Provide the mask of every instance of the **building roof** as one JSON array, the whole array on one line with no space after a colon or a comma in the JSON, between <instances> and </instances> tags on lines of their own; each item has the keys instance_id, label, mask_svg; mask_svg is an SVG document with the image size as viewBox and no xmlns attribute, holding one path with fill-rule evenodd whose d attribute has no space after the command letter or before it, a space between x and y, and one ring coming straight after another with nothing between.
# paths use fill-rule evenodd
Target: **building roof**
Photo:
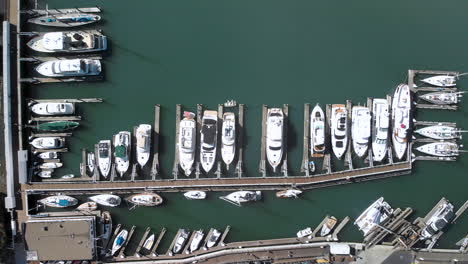
<instances>
[{"instance_id":1,"label":"building roof","mask_svg":"<svg viewBox=\"0 0 468 264\"><path fill-rule=\"evenodd\" d=\"M41 261L54 260L90 260L94 259L95 253L95 216L88 216L84 217L67 217L47 218L25 221L24 232L25 244L28 260L37 260Z\"/></svg>"}]
</instances>

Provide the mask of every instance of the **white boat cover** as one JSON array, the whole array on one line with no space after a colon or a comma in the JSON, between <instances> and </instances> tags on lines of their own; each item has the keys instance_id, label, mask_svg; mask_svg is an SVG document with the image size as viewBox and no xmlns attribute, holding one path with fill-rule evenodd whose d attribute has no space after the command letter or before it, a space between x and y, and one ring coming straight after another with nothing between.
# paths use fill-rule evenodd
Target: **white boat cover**
<instances>
[{"instance_id":1,"label":"white boat cover","mask_svg":"<svg viewBox=\"0 0 468 264\"><path fill-rule=\"evenodd\" d=\"M64 34L61 32L52 32L44 34L43 39L43 47L49 50L62 50L63 48L64 38Z\"/></svg>"}]
</instances>

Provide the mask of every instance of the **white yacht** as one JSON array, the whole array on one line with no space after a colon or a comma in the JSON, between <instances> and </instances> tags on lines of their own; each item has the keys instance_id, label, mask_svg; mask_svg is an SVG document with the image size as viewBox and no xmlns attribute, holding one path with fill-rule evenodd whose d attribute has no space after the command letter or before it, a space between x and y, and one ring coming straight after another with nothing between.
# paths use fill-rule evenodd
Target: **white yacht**
<instances>
[{"instance_id":1,"label":"white yacht","mask_svg":"<svg viewBox=\"0 0 468 264\"><path fill-rule=\"evenodd\" d=\"M359 106L354 106L352 109L352 122L351 133L353 144L353 149L357 156L362 158L366 154L368 147L369 142L371 135L371 115L369 110L367 107Z\"/></svg>"},{"instance_id":2,"label":"white yacht","mask_svg":"<svg viewBox=\"0 0 468 264\"><path fill-rule=\"evenodd\" d=\"M177 238L176 237L176 242L172 250L172 253L175 254L180 253L183 247L187 241L189 237L190 233L191 232L185 229L181 229Z\"/></svg>"},{"instance_id":3,"label":"white yacht","mask_svg":"<svg viewBox=\"0 0 468 264\"><path fill-rule=\"evenodd\" d=\"M436 210L432 216L426 221L425 226L421 233L421 238L422 240L430 238L440 231L447 225L455 218L454 207L450 202L446 201L446 202L440 205Z\"/></svg>"},{"instance_id":4,"label":"white yacht","mask_svg":"<svg viewBox=\"0 0 468 264\"><path fill-rule=\"evenodd\" d=\"M40 164L37 166L41 169L54 169L59 168L63 166L63 163L57 162L47 162L45 163Z\"/></svg>"},{"instance_id":5,"label":"white yacht","mask_svg":"<svg viewBox=\"0 0 468 264\"><path fill-rule=\"evenodd\" d=\"M36 172L36 175L42 178L51 178L54 171L53 169L49 169L45 170L41 170Z\"/></svg>"},{"instance_id":6,"label":"white yacht","mask_svg":"<svg viewBox=\"0 0 468 264\"><path fill-rule=\"evenodd\" d=\"M411 99L410 91L408 85L404 84L400 84L396 89L394 95L392 103L392 110L393 128L392 141L394 149L397 159L401 160L405 154L407 149L409 132L410 129Z\"/></svg>"},{"instance_id":7,"label":"white yacht","mask_svg":"<svg viewBox=\"0 0 468 264\"><path fill-rule=\"evenodd\" d=\"M121 202L121 198L119 196L111 194L99 194L101 195L97 195L89 197L90 200L95 202L101 205L105 206L114 207L119 206Z\"/></svg>"},{"instance_id":8,"label":"white yacht","mask_svg":"<svg viewBox=\"0 0 468 264\"><path fill-rule=\"evenodd\" d=\"M42 32L28 42L27 46L36 51L49 53L58 52L64 52L68 53L79 52L92 52L103 51L107 49L107 37L96 31L70 31L68 32Z\"/></svg>"},{"instance_id":9,"label":"white yacht","mask_svg":"<svg viewBox=\"0 0 468 264\"><path fill-rule=\"evenodd\" d=\"M58 153L56 152L50 151L52 152L46 152L38 153L37 156L38 158L46 160L47 159L58 159L59 157Z\"/></svg>"},{"instance_id":10,"label":"white yacht","mask_svg":"<svg viewBox=\"0 0 468 264\"><path fill-rule=\"evenodd\" d=\"M211 248L215 246L217 243L221 235L221 232L215 229L214 229L210 236L207 240L208 240L206 246L207 248Z\"/></svg>"},{"instance_id":11,"label":"white yacht","mask_svg":"<svg viewBox=\"0 0 468 264\"><path fill-rule=\"evenodd\" d=\"M201 164L203 169L206 173L210 172L214 164L216 159L217 137L217 111L205 110L203 116L202 120L201 137L200 141L201 143L200 152L200 156Z\"/></svg>"},{"instance_id":12,"label":"white yacht","mask_svg":"<svg viewBox=\"0 0 468 264\"><path fill-rule=\"evenodd\" d=\"M421 95L418 97L428 102L439 105L446 105L457 104L462 96L463 92L430 92L432 93L428 93Z\"/></svg>"},{"instance_id":13,"label":"white yacht","mask_svg":"<svg viewBox=\"0 0 468 264\"><path fill-rule=\"evenodd\" d=\"M429 155L441 157L447 157L458 156L460 151L459 152L459 147L456 143L450 142L434 142L417 147L416 150Z\"/></svg>"},{"instance_id":14,"label":"white yacht","mask_svg":"<svg viewBox=\"0 0 468 264\"><path fill-rule=\"evenodd\" d=\"M74 27L78 26L85 25L99 21L102 18L96 14L92 14L77 12L75 13L71 13L51 14L30 18L26 21L29 23L46 26L61 27Z\"/></svg>"},{"instance_id":15,"label":"white yacht","mask_svg":"<svg viewBox=\"0 0 468 264\"><path fill-rule=\"evenodd\" d=\"M196 122L194 119L194 114L190 112L185 112L183 120L180 121L179 130L178 146L179 152L179 163L185 174L187 177L191 174L195 156L196 140Z\"/></svg>"},{"instance_id":16,"label":"white yacht","mask_svg":"<svg viewBox=\"0 0 468 264\"><path fill-rule=\"evenodd\" d=\"M142 169L143 168L149 160L151 152L151 134L152 126L148 124L141 124L137 127L136 132L136 144L137 160Z\"/></svg>"},{"instance_id":17,"label":"white yacht","mask_svg":"<svg viewBox=\"0 0 468 264\"><path fill-rule=\"evenodd\" d=\"M324 237L330 234L330 233L333 229L337 223L337 221L336 217L332 216L328 217L327 218L327 219L323 225L321 229L321 237Z\"/></svg>"},{"instance_id":18,"label":"white yacht","mask_svg":"<svg viewBox=\"0 0 468 264\"><path fill-rule=\"evenodd\" d=\"M38 115L44 115L48 116L55 115L69 115L74 114L75 110L75 106L74 103L54 103L50 102L52 103L39 103L33 104L30 108L32 112Z\"/></svg>"},{"instance_id":19,"label":"white yacht","mask_svg":"<svg viewBox=\"0 0 468 264\"><path fill-rule=\"evenodd\" d=\"M184 195L187 199L192 200L202 200L206 198L206 192L202 191L198 191L194 190L196 191L189 191L184 193Z\"/></svg>"},{"instance_id":20,"label":"white yacht","mask_svg":"<svg viewBox=\"0 0 468 264\"><path fill-rule=\"evenodd\" d=\"M128 231L125 229L121 230L115 239L113 243L112 250L111 249L111 254L112 256L120 250L120 249L124 244L126 240L128 235Z\"/></svg>"},{"instance_id":21,"label":"white yacht","mask_svg":"<svg viewBox=\"0 0 468 264\"><path fill-rule=\"evenodd\" d=\"M266 152L268 161L275 173L277 167L279 166L282 160L283 150L283 145L284 121L284 117L283 112L281 108L272 108L268 109L266 129Z\"/></svg>"},{"instance_id":22,"label":"white yacht","mask_svg":"<svg viewBox=\"0 0 468 264\"><path fill-rule=\"evenodd\" d=\"M154 243L155 239L155 235L153 234L151 234L145 241L143 245L143 248L149 251L152 247Z\"/></svg>"},{"instance_id":23,"label":"white yacht","mask_svg":"<svg viewBox=\"0 0 468 264\"><path fill-rule=\"evenodd\" d=\"M390 120L389 117L389 107L388 103L386 99L373 99L373 113L372 130L373 128L372 137L372 146L373 160L379 162L380 162L386 157L388 144L388 137Z\"/></svg>"},{"instance_id":24,"label":"white yacht","mask_svg":"<svg viewBox=\"0 0 468 264\"><path fill-rule=\"evenodd\" d=\"M436 75L438 76L434 76L427 78L421 80L421 81L434 86L443 87L451 87L456 86L456 84L457 76L447 75Z\"/></svg>"},{"instance_id":25,"label":"white yacht","mask_svg":"<svg viewBox=\"0 0 468 264\"><path fill-rule=\"evenodd\" d=\"M341 104L333 104L331 112L331 125L330 123L331 133L332 149L335 155L339 159L341 159L346 151L348 142L348 124L347 111L345 105Z\"/></svg>"},{"instance_id":26,"label":"white yacht","mask_svg":"<svg viewBox=\"0 0 468 264\"><path fill-rule=\"evenodd\" d=\"M280 191L276 193L276 197L279 198L298 198L298 196L303 192L297 189L288 189L286 190Z\"/></svg>"},{"instance_id":27,"label":"white yacht","mask_svg":"<svg viewBox=\"0 0 468 264\"><path fill-rule=\"evenodd\" d=\"M73 206L77 205L78 201L76 198L65 195L56 195L54 196L50 196L40 200L37 201L45 206L46 206L58 208L64 208Z\"/></svg>"},{"instance_id":28,"label":"white yacht","mask_svg":"<svg viewBox=\"0 0 468 264\"><path fill-rule=\"evenodd\" d=\"M30 143L34 148L39 149L56 149L64 147L65 143L65 139L60 137L37 137L39 138L34 138Z\"/></svg>"},{"instance_id":29,"label":"white yacht","mask_svg":"<svg viewBox=\"0 0 468 264\"><path fill-rule=\"evenodd\" d=\"M84 76L88 76L99 75L101 72L101 64L100 60L96 59L60 59L58 60L53 60L44 62L38 65L35 69L39 74L50 77L61 77Z\"/></svg>"},{"instance_id":30,"label":"white yacht","mask_svg":"<svg viewBox=\"0 0 468 264\"><path fill-rule=\"evenodd\" d=\"M223 114L222 133L221 142L222 140L221 151L221 156L228 169L234 159L236 152L236 123L235 114L231 112L227 112Z\"/></svg>"},{"instance_id":31,"label":"white yacht","mask_svg":"<svg viewBox=\"0 0 468 264\"><path fill-rule=\"evenodd\" d=\"M107 178L109 174L111 166L111 141L109 140L100 140L98 144L98 166L101 173L104 178Z\"/></svg>"},{"instance_id":32,"label":"white yacht","mask_svg":"<svg viewBox=\"0 0 468 264\"><path fill-rule=\"evenodd\" d=\"M202 241L204 237L204 234L202 230L197 230L199 231L196 231L194 236L192 240L189 248L187 253L191 253L195 251L199 248Z\"/></svg>"},{"instance_id":33,"label":"white yacht","mask_svg":"<svg viewBox=\"0 0 468 264\"><path fill-rule=\"evenodd\" d=\"M129 167L130 161L129 162L130 157L131 141L131 133L127 131L122 131L115 135L114 136L113 144L114 146L114 155L115 159L116 169L120 176L121 177L126 173Z\"/></svg>"},{"instance_id":34,"label":"white yacht","mask_svg":"<svg viewBox=\"0 0 468 264\"><path fill-rule=\"evenodd\" d=\"M219 197L222 199L234 204L239 205L242 203L254 201L258 201L261 199L262 195L261 196L261 191L238 191L229 194L226 196Z\"/></svg>"},{"instance_id":35,"label":"white yacht","mask_svg":"<svg viewBox=\"0 0 468 264\"><path fill-rule=\"evenodd\" d=\"M432 126L429 126L425 127L415 130L415 132L423 136L434 139L441 140L456 139L460 139L461 137L461 133L466 131L464 131L460 130L454 127L441 125L436 125Z\"/></svg>"},{"instance_id":36,"label":"white yacht","mask_svg":"<svg viewBox=\"0 0 468 264\"><path fill-rule=\"evenodd\" d=\"M358 217L354 223L364 234L365 237L375 226L383 223L393 212L393 210L389 204L385 202L383 197L381 197L371 205Z\"/></svg>"},{"instance_id":37,"label":"white yacht","mask_svg":"<svg viewBox=\"0 0 468 264\"><path fill-rule=\"evenodd\" d=\"M317 104L313 109L310 116L310 131L311 149L310 149L312 157L318 156L322 156L325 151L325 115L321 107Z\"/></svg>"}]
</instances>

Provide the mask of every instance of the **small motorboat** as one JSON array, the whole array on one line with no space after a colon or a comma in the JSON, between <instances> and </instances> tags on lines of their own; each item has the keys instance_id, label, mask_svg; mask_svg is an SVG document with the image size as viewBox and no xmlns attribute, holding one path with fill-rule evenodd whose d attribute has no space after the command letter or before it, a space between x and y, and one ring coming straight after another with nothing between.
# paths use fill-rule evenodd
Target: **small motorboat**
<instances>
[{"instance_id":1,"label":"small motorboat","mask_svg":"<svg viewBox=\"0 0 468 264\"><path fill-rule=\"evenodd\" d=\"M228 169L230 164L231 164L235 157L236 151L236 123L235 114L231 112L227 112L223 114L222 132L221 141L222 142L221 149L221 154L222 158Z\"/></svg>"},{"instance_id":2,"label":"small motorboat","mask_svg":"<svg viewBox=\"0 0 468 264\"><path fill-rule=\"evenodd\" d=\"M94 152L90 152L88 153L87 154L87 167L88 171L92 174L94 172L95 168L95 156Z\"/></svg>"},{"instance_id":3,"label":"small motorboat","mask_svg":"<svg viewBox=\"0 0 468 264\"><path fill-rule=\"evenodd\" d=\"M383 197L381 197L368 207L356 220L354 224L358 226L365 236L377 225L379 225L386 221L393 212L393 210L389 204L385 202Z\"/></svg>"},{"instance_id":4,"label":"small motorboat","mask_svg":"<svg viewBox=\"0 0 468 264\"><path fill-rule=\"evenodd\" d=\"M74 114L75 110L75 106L74 103L54 103L50 102L52 103L39 103L33 104L30 108L33 113L37 115L44 115L48 116L55 115L69 115Z\"/></svg>"},{"instance_id":5,"label":"small motorboat","mask_svg":"<svg viewBox=\"0 0 468 264\"><path fill-rule=\"evenodd\" d=\"M416 150L429 155L441 157L449 157L458 156L460 152L458 144L451 142L434 142L417 147Z\"/></svg>"},{"instance_id":6,"label":"small motorboat","mask_svg":"<svg viewBox=\"0 0 468 264\"><path fill-rule=\"evenodd\" d=\"M281 108L270 108L267 113L266 136L266 149L267 159L274 172L276 172L276 168L281 164L283 153L283 143L284 127L284 117L283 112Z\"/></svg>"},{"instance_id":7,"label":"small motorboat","mask_svg":"<svg viewBox=\"0 0 468 264\"><path fill-rule=\"evenodd\" d=\"M371 115L369 110L367 107L359 106L354 106L352 109L352 119L351 134L353 145L354 151L358 157L362 158L366 154L368 147L369 142L371 135Z\"/></svg>"},{"instance_id":8,"label":"small motorboat","mask_svg":"<svg viewBox=\"0 0 468 264\"><path fill-rule=\"evenodd\" d=\"M440 205L429 219L424 223L425 225L421 233L421 240L429 239L435 235L443 229L452 222L456 215L454 211L454 206L450 202L446 201Z\"/></svg>"},{"instance_id":9,"label":"small motorboat","mask_svg":"<svg viewBox=\"0 0 468 264\"><path fill-rule=\"evenodd\" d=\"M151 152L151 132L152 126L148 124L141 124L137 127L136 132L136 143L137 161L139 164L141 168L143 168L149 160Z\"/></svg>"},{"instance_id":10,"label":"small motorboat","mask_svg":"<svg viewBox=\"0 0 468 264\"><path fill-rule=\"evenodd\" d=\"M331 125L330 123L332 148L333 152L338 159L341 159L346 151L348 142L348 122L347 111L345 105L341 104L333 104L331 112Z\"/></svg>"},{"instance_id":11,"label":"small motorboat","mask_svg":"<svg viewBox=\"0 0 468 264\"><path fill-rule=\"evenodd\" d=\"M46 206L58 208L64 208L71 207L77 205L78 201L76 198L70 196L64 195L57 195L53 196L50 196L40 200L38 200L38 202Z\"/></svg>"},{"instance_id":12,"label":"small motorboat","mask_svg":"<svg viewBox=\"0 0 468 264\"><path fill-rule=\"evenodd\" d=\"M112 257L114 254L115 256L115 252L116 254L124 244L126 240L128 235L128 231L125 229L123 229L117 236L114 241L113 244L111 252Z\"/></svg>"},{"instance_id":13,"label":"small motorboat","mask_svg":"<svg viewBox=\"0 0 468 264\"><path fill-rule=\"evenodd\" d=\"M70 179L75 177L74 174L67 174L65 175L64 175L60 178L65 179Z\"/></svg>"},{"instance_id":14,"label":"small motorboat","mask_svg":"<svg viewBox=\"0 0 468 264\"><path fill-rule=\"evenodd\" d=\"M262 194L261 196L261 191L238 191L230 194L226 196L221 196L220 198L236 205L240 205L242 203L256 201L261 200Z\"/></svg>"},{"instance_id":15,"label":"small motorboat","mask_svg":"<svg viewBox=\"0 0 468 264\"><path fill-rule=\"evenodd\" d=\"M457 76L447 75L438 75L434 76L420 80L423 82L434 86L443 87L452 87L456 86L456 84Z\"/></svg>"},{"instance_id":16,"label":"small motorboat","mask_svg":"<svg viewBox=\"0 0 468 264\"><path fill-rule=\"evenodd\" d=\"M180 121L179 130L178 146L179 152L179 163L186 176L190 175L192 171L192 166L194 162L195 157L196 139L196 122L194 119L195 114L190 112L184 112L184 118Z\"/></svg>"},{"instance_id":17,"label":"small motorboat","mask_svg":"<svg viewBox=\"0 0 468 264\"><path fill-rule=\"evenodd\" d=\"M126 173L128 169L130 164L130 159L129 161L130 156L131 142L131 133L127 131L122 131L115 135L113 139L114 149L114 155L115 159L116 169L121 178Z\"/></svg>"},{"instance_id":18,"label":"small motorboat","mask_svg":"<svg viewBox=\"0 0 468 264\"><path fill-rule=\"evenodd\" d=\"M310 115L310 131L311 149L310 149L312 157L317 157L322 156L325 151L325 115L321 107L317 104L313 109Z\"/></svg>"},{"instance_id":19,"label":"small motorboat","mask_svg":"<svg viewBox=\"0 0 468 264\"><path fill-rule=\"evenodd\" d=\"M109 140L100 140L98 144L98 166L101 173L104 178L107 178L109 174L111 166L111 141Z\"/></svg>"},{"instance_id":20,"label":"small motorboat","mask_svg":"<svg viewBox=\"0 0 468 264\"><path fill-rule=\"evenodd\" d=\"M215 229L213 229L213 231L210 236L207 240L206 248L211 248L215 246L220 238L221 234L221 232Z\"/></svg>"},{"instance_id":21,"label":"small motorboat","mask_svg":"<svg viewBox=\"0 0 468 264\"><path fill-rule=\"evenodd\" d=\"M200 143L201 141L200 154L200 159L203 170L207 173L209 173L213 167L216 159L217 137L217 111L205 110L203 116L202 121L201 136Z\"/></svg>"},{"instance_id":22,"label":"small motorboat","mask_svg":"<svg viewBox=\"0 0 468 264\"><path fill-rule=\"evenodd\" d=\"M60 132L74 129L78 127L79 123L78 122L70 121L54 121L50 122L38 123L37 125L33 125L29 126L39 131L48 132Z\"/></svg>"},{"instance_id":23,"label":"small motorboat","mask_svg":"<svg viewBox=\"0 0 468 264\"><path fill-rule=\"evenodd\" d=\"M206 192L202 191L198 191L194 190L196 191L189 191L185 193L184 194L185 197L190 200L201 200L206 198Z\"/></svg>"},{"instance_id":24,"label":"small motorboat","mask_svg":"<svg viewBox=\"0 0 468 264\"><path fill-rule=\"evenodd\" d=\"M386 157L388 145L389 129L390 122L389 115L389 107L388 103L386 99L373 99L373 121L372 130L373 128L372 137L372 146L373 160L379 162L380 162Z\"/></svg>"},{"instance_id":25,"label":"small motorboat","mask_svg":"<svg viewBox=\"0 0 468 264\"><path fill-rule=\"evenodd\" d=\"M430 92L432 93L428 93L421 95L418 97L428 102L439 105L449 105L456 104L459 102L459 98L461 98L463 92Z\"/></svg>"},{"instance_id":26,"label":"small motorboat","mask_svg":"<svg viewBox=\"0 0 468 264\"><path fill-rule=\"evenodd\" d=\"M97 22L102 18L99 15L78 12L74 13L66 13L50 15L45 15L28 19L27 22L29 23L46 26L57 27L73 27L85 25Z\"/></svg>"},{"instance_id":27,"label":"small motorboat","mask_svg":"<svg viewBox=\"0 0 468 264\"><path fill-rule=\"evenodd\" d=\"M396 89L394 95L392 105L392 113L393 127L392 140L395 153L397 159L401 160L405 154L407 149L410 128L411 112L411 96L409 88L407 84L400 84Z\"/></svg>"},{"instance_id":28,"label":"small motorboat","mask_svg":"<svg viewBox=\"0 0 468 264\"><path fill-rule=\"evenodd\" d=\"M42 178L51 178L54 171L53 169L49 169L45 170L41 170L35 173L37 174L34 174Z\"/></svg>"},{"instance_id":29,"label":"small motorboat","mask_svg":"<svg viewBox=\"0 0 468 264\"><path fill-rule=\"evenodd\" d=\"M102 70L101 62L97 59L60 59L56 60L52 60L44 62L38 65L35 69L38 73L44 76L51 77L69 77L92 76L99 75Z\"/></svg>"},{"instance_id":30,"label":"small motorboat","mask_svg":"<svg viewBox=\"0 0 468 264\"><path fill-rule=\"evenodd\" d=\"M190 246L187 251L188 251L187 254L191 253L195 251L199 248L202 241L204 237L204 234L202 230L197 230L199 231L196 231L194 236L191 242Z\"/></svg>"},{"instance_id":31,"label":"small motorboat","mask_svg":"<svg viewBox=\"0 0 468 264\"><path fill-rule=\"evenodd\" d=\"M323 225L321 229L321 236L324 237L330 234L330 233L333 229L337 223L337 221L336 217L332 216L330 218L329 216Z\"/></svg>"},{"instance_id":32,"label":"small motorboat","mask_svg":"<svg viewBox=\"0 0 468 264\"><path fill-rule=\"evenodd\" d=\"M37 157L44 160L51 159L58 159L59 157L58 153L56 152L52 152L53 151L49 152L45 152L39 153L38 152Z\"/></svg>"},{"instance_id":33,"label":"small motorboat","mask_svg":"<svg viewBox=\"0 0 468 264\"><path fill-rule=\"evenodd\" d=\"M107 50L107 37L95 30L93 31L80 31L58 32L42 32L28 42L27 41L27 46L36 51L48 53L61 52L65 53L88 52L95 52Z\"/></svg>"},{"instance_id":34,"label":"small motorboat","mask_svg":"<svg viewBox=\"0 0 468 264\"><path fill-rule=\"evenodd\" d=\"M97 210L97 203L95 202L86 202L82 204L77 207L76 210L83 211L92 211Z\"/></svg>"},{"instance_id":35,"label":"small motorboat","mask_svg":"<svg viewBox=\"0 0 468 264\"><path fill-rule=\"evenodd\" d=\"M297 232L297 237L300 238L304 237L309 236L313 233L311 228L309 227L306 228Z\"/></svg>"},{"instance_id":36,"label":"small motorboat","mask_svg":"<svg viewBox=\"0 0 468 264\"><path fill-rule=\"evenodd\" d=\"M34 138L30 143L34 148L39 149L58 149L64 147L65 143L65 139L61 137L37 137L39 138Z\"/></svg>"},{"instance_id":37,"label":"small motorboat","mask_svg":"<svg viewBox=\"0 0 468 264\"><path fill-rule=\"evenodd\" d=\"M108 211L104 211L101 216L101 225L102 229L101 236L102 248L105 249L106 249L109 242L111 238L112 232L112 219L110 214Z\"/></svg>"},{"instance_id":38,"label":"small motorboat","mask_svg":"<svg viewBox=\"0 0 468 264\"><path fill-rule=\"evenodd\" d=\"M119 196L111 194L99 194L101 195L97 195L89 197L90 200L95 202L101 205L105 206L114 207L119 206L121 202L121 198Z\"/></svg>"},{"instance_id":39,"label":"small motorboat","mask_svg":"<svg viewBox=\"0 0 468 264\"><path fill-rule=\"evenodd\" d=\"M276 197L281 198L298 198L298 196L303 192L297 189L288 189L286 190L280 191L276 193Z\"/></svg>"},{"instance_id":40,"label":"small motorboat","mask_svg":"<svg viewBox=\"0 0 468 264\"><path fill-rule=\"evenodd\" d=\"M176 239L176 242L172 250L172 253L175 254L180 253L183 247L187 241L190 233L191 232L185 229L181 229Z\"/></svg>"},{"instance_id":41,"label":"small motorboat","mask_svg":"<svg viewBox=\"0 0 468 264\"><path fill-rule=\"evenodd\" d=\"M454 127L441 125L436 125L432 126L429 126L425 127L415 130L415 132L423 136L434 139L440 140L457 139L461 139L461 133L467 131L463 131L458 129Z\"/></svg>"},{"instance_id":42,"label":"small motorboat","mask_svg":"<svg viewBox=\"0 0 468 264\"><path fill-rule=\"evenodd\" d=\"M147 192L143 192L145 193L135 194L130 196L126 198L126 201L138 206L156 206L160 205L163 201L163 198L159 195L155 193Z\"/></svg>"},{"instance_id":43,"label":"small motorboat","mask_svg":"<svg viewBox=\"0 0 468 264\"><path fill-rule=\"evenodd\" d=\"M48 162L44 163L40 164L39 163L38 168L43 169L54 169L59 168L63 166L63 163L57 162Z\"/></svg>"},{"instance_id":44,"label":"small motorboat","mask_svg":"<svg viewBox=\"0 0 468 264\"><path fill-rule=\"evenodd\" d=\"M155 241L155 235L153 234L151 234L145 241L143 245L143 248L149 251L152 247Z\"/></svg>"}]
</instances>

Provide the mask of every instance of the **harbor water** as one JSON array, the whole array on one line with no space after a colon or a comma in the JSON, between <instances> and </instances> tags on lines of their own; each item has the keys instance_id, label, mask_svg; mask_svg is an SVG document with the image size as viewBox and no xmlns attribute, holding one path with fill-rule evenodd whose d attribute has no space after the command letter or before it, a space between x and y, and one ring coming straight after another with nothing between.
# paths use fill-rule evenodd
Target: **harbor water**
<instances>
[{"instance_id":1,"label":"harbor water","mask_svg":"<svg viewBox=\"0 0 468 264\"><path fill-rule=\"evenodd\" d=\"M82 147L91 150L98 141L124 130L132 131L135 125L153 122L155 104L161 104L160 162L163 178L170 178L174 156L176 104L182 104L184 110L196 111L196 104L203 104L206 109L216 109L217 105L231 98L246 105L244 163L246 176L259 176L262 103L271 107L289 104L288 152L290 175L299 175L302 157L303 103L320 104L344 103L348 99L364 105L367 97L381 98L392 93L397 84L406 81L407 69L420 69L468 71L468 21L466 17L468 2L427 0L361 1L289 1L269 0L241 1L217 0L187 1L70 1L48 0L49 8L99 6L103 8L103 21L86 28L101 29L110 41L110 50L103 60L105 80L101 82L31 85L27 87L26 96L32 98L104 98L104 103L78 105L83 120L69 141L70 152L63 155L64 168L56 171L61 175L72 173L78 176ZM443 195L458 207L467 199L466 155L453 162L416 161L411 174L395 178L307 191L298 199L283 200L274 198L274 192L266 192L262 201L238 208L217 198L221 193L209 193L206 201L187 201L180 193L163 194L165 204L157 208L137 208L131 211L126 204L110 210L115 223L120 223L127 228L138 225L129 247L135 246L148 225L158 232L162 226L168 228L163 244L167 247L178 228L202 229L232 227L226 241L253 240L295 236L297 231L308 226L315 227L327 213L341 219L347 216L355 218L372 202L382 195L394 207L413 207L415 215L423 217ZM459 127L468 128L467 103L462 101L459 111L416 110L416 120L457 122ZM462 216L457 224L450 227L440 241L439 247L454 247L454 243L466 235L468 228L468 217ZM342 240L362 241L362 236L351 223L339 234ZM464 76L459 82L461 90L468 89L468 80ZM45 8L45 2L39 1L39 8ZM44 29L30 26L30 30Z\"/></svg>"}]
</instances>

